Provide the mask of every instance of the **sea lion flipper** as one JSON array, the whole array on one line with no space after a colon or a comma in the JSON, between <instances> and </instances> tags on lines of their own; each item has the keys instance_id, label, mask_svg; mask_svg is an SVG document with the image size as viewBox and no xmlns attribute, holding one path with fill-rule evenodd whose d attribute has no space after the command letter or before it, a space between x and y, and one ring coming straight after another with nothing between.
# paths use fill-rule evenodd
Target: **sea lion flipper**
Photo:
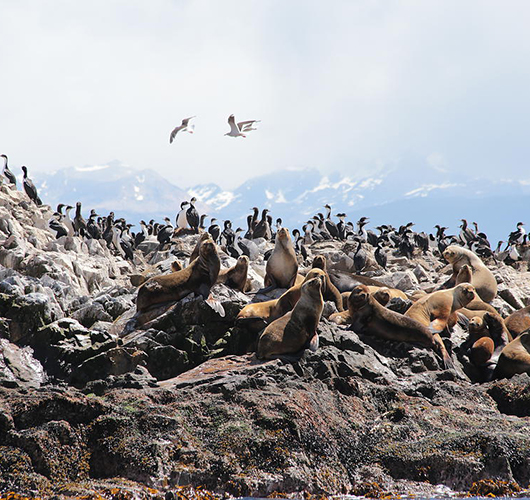
<instances>
[{"instance_id":1,"label":"sea lion flipper","mask_svg":"<svg viewBox=\"0 0 530 500\"><path fill-rule=\"evenodd\" d=\"M206 304L208 305L216 312L222 317L225 317L225 312L223 307L220 301L219 300L214 298L210 295L207 299L205 299Z\"/></svg>"},{"instance_id":2,"label":"sea lion flipper","mask_svg":"<svg viewBox=\"0 0 530 500\"><path fill-rule=\"evenodd\" d=\"M454 365L450 356L439 334L433 334L433 340L435 345L434 350L439 354L442 359L443 363L443 369L454 369Z\"/></svg>"},{"instance_id":3,"label":"sea lion flipper","mask_svg":"<svg viewBox=\"0 0 530 500\"><path fill-rule=\"evenodd\" d=\"M310 340L308 344L308 348L313 352L315 352L318 350L319 344L319 339L318 334L315 333L315 334Z\"/></svg>"}]
</instances>

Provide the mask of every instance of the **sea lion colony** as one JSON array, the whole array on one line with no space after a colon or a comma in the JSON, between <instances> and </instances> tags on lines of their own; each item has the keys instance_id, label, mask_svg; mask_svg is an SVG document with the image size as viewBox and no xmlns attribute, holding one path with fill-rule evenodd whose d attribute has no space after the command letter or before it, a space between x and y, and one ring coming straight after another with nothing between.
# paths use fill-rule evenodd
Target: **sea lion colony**
<instances>
[{"instance_id":1,"label":"sea lion colony","mask_svg":"<svg viewBox=\"0 0 530 500\"><path fill-rule=\"evenodd\" d=\"M221 315L223 310L210 295L210 288L218 281L242 292L251 293L251 283L247 276L251 257L256 259L256 246L252 241L260 238L275 242L274 248L265 254L265 278L259 299L267 298L262 294L276 288L286 289L279 298L265 301L257 299L241 310L236 321L258 332L257 353L259 358L301 354L306 347L316 349L318 345L317 327L322 315L324 301L332 302L337 312L329 316L330 320L363 335L376 336L387 340L408 342L432 349L440 355L440 367L451 367L452 363L447 348L453 327L458 323L466 328L469 335L462 353L476 369L476 380L484 381L530 371L529 314L526 307L503 319L490 304L497 294L497 283L488 266L501 261L512 264L520 260L527 246L527 237L522 223L508 236L506 249L501 250L502 241L493 251L484 233L470 230L463 218L460 235L445 235L446 227L436 226L436 234L414 233L411 223L395 228L390 225L377 226L378 234L365 227L369 221L365 216L357 222L357 228L350 222L345 223L346 214L338 214L339 223L331 221L331 207L326 204L327 216L319 212L302 227L303 234L295 229L292 237L279 218L274 226L266 208L261 213L256 206L247 219L248 226L243 238L241 227L234 231L230 221L224 221L222 231L214 218L208 228L194 207L195 197L189 202L183 202L174 227L168 217L163 224L141 222L142 231L134 235L125 219L115 219L113 212L102 218L92 209L87 222L81 215L81 204L77 202L74 220L69 217L73 207L60 204L48 225L58 238L65 235L106 240L107 246L124 258L132 260L145 241L157 241L159 250L172 248L179 238L191 234L201 235L188 262L177 255L169 274L152 277L138 285L137 309L140 316L159 304L177 301L191 293L201 295ZM445 281L441 275L438 289L406 296L402 290L388 288L370 276L377 276L377 268L386 268L389 255L408 258L428 251L452 265L452 277ZM342 250L353 258L356 274L326 272L326 258L318 254L318 243L334 240L343 242ZM237 263L229 269L221 267L218 252L237 258ZM4 154L4 174L10 189L17 189L7 165L7 158ZM23 186L32 203L41 204L35 188L27 188Z\"/></svg>"}]
</instances>

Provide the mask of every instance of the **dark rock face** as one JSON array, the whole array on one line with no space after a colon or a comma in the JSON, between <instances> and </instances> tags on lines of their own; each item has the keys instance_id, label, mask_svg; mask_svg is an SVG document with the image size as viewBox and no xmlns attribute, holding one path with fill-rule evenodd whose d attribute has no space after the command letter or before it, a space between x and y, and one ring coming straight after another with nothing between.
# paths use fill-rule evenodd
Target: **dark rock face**
<instances>
[{"instance_id":1,"label":"dark rock face","mask_svg":"<svg viewBox=\"0 0 530 500\"><path fill-rule=\"evenodd\" d=\"M141 317L135 314L136 289L129 281L130 274L141 278L168 269L175 256L168 251L157 252L158 244L144 245L147 257L131 264L112 254L103 242L67 237L56 240L44 228L49 209L41 206L33 215L16 196L0 186L0 240L15 235L0 251L0 490L42 497L122 494L123 498L170 498L181 485L203 486L220 494L266 496L275 493L358 494L382 497L390 493L432 496L453 490L504 493L527 487L530 481L530 377L525 374L480 385L460 347L467 334L457 325L445 342L456 368L444 371L435 352L421 347L364 336L324 319L334 310L330 304L318 327L320 346L316 352L305 351L273 361L258 361L253 354L258 335L235 323L239 310L253 298L219 284L211 292L221 302L225 316L220 315L201 298L189 296L176 303L165 304ZM444 265L431 254L411 261L395 258L391 271L373 277L407 291L435 288ZM505 267L496 270L498 281L518 293L503 292L494 305L505 313L530 295L529 275ZM333 242L316 244L314 250L325 254L334 270L352 270L351 258ZM250 273L251 283L261 285L267 242L257 241ZM197 237L186 237L178 241L179 255L190 255ZM407 301L395 300L389 306L401 312L408 306ZM234 263L222 254L225 267Z\"/></svg>"}]
</instances>

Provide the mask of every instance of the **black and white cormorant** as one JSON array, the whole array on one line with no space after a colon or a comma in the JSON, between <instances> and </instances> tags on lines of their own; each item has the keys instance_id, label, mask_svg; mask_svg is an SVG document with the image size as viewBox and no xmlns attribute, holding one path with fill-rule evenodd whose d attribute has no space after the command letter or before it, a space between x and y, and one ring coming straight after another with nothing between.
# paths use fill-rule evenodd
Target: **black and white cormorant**
<instances>
[{"instance_id":1,"label":"black and white cormorant","mask_svg":"<svg viewBox=\"0 0 530 500\"><path fill-rule=\"evenodd\" d=\"M266 208L262 210L262 215L261 219L254 229L253 238L264 238L270 240L272 236L271 231L270 224L268 220L267 215L270 210Z\"/></svg>"},{"instance_id":2,"label":"black and white cormorant","mask_svg":"<svg viewBox=\"0 0 530 500\"><path fill-rule=\"evenodd\" d=\"M75 232L75 234L80 235L81 235L86 231L87 225L87 224L81 213L81 202L78 201L76 204L76 212L73 220L73 224Z\"/></svg>"},{"instance_id":3,"label":"black and white cormorant","mask_svg":"<svg viewBox=\"0 0 530 500\"><path fill-rule=\"evenodd\" d=\"M49 219L48 225L50 229L56 232L56 238L60 238L60 237L68 235L68 230L62 221L63 216L60 212L55 212L50 220Z\"/></svg>"},{"instance_id":4,"label":"black and white cormorant","mask_svg":"<svg viewBox=\"0 0 530 500\"><path fill-rule=\"evenodd\" d=\"M10 169L9 171L8 164L8 157L4 154L0 155L0 156L4 158L3 174L7 179L9 184L16 186L16 177Z\"/></svg>"},{"instance_id":5,"label":"black and white cormorant","mask_svg":"<svg viewBox=\"0 0 530 500\"><path fill-rule=\"evenodd\" d=\"M384 269L386 270L387 262L387 255L383 248L383 245L381 240L379 241L378 242L377 247L374 253L375 259L378 264Z\"/></svg>"},{"instance_id":6,"label":"black and white cormorant","mask_svg":"<svg viewBox=\"0 0 530 500\"><path fill-rule=\"evenodd\" d=\"M327 214L325 220L325 227L327 231L331 236L334 239L339 239L339 231L336 224L331 220L331 207L328 203L324 207L326 208L327 212Z\"/></svg>"},{"instance_id":7,"label":"black and white cormorant","mask_svg":"<svg viewBox=\"0 0 530 500\"><path fill-rule=\"evenodd\" d=\"M200 218L198 213L194 205L197 200L194 196L189 203L190 207L186 210L186 219L189 226L192 230L197 234L200 222Z\"/></svg>"},{"instance_id":8,"label":"black and white cormorant","mask_svg":"<svg viewBox=\"0 0 530 500\"><path fill-rule=\"evenodd\" d=\"M22 166L21 168L23 172L23 186L24 190L30 199L38 206L42 205L42 201L38 195L37 190L32 180L28 178L27 173L27 166Z\"/></svg>"},{"instance_id":9,"label":"black and white cormorant","mask_svg":"<svg viewBox=\"0 0 530 500\"><path fill-rule=\"evenodd\" d=\"M218 243L219 238L221 231L219 226L216 221L218 220L215 218L211 218L211 222L209 227L208 228L208 232L211 236L214 242Z\"/></svg>"},{"instance_id":10,"label":"black and white cormorant","mask_svg":"<svg viewBox=\"0 0 530 500\"><path fill-rule=\"evenodd\" d=\"M508 242L509 245L516 244L522 244L524 241L526 233L526 231L524 228L524 223L522 222L518 222L516 230L510 233L509 237Z\"/></svg>"},{"instance_id":11,"label":"black and white cormorant","mask_svg":"<svg viewBox=\"0 0 530 500\"><path fill-rule=\"evenodd\" d=\"M189 228L189 227L186 215L187 207L190 203L187 201L183 201L180 206L180 210L177 214L176 219L176 228Z\"/></svg>"}]
</instances>

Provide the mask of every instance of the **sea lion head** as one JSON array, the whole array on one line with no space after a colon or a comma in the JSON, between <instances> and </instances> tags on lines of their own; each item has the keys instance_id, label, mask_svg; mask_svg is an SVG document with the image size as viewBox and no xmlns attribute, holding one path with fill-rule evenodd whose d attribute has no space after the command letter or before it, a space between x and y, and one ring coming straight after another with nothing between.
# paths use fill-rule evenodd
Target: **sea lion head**
<instances>
[{"instance_id":1,"label":"sea lion head","mask_svg":"<svg viewBox=\"0 0 530 500\"><path fill-rule=\"evenodd\" d=\"M214 254L217 254L217 251L215 247L215 244L211 238L207 238L202 241L200 246L199 255L202 257L208 258L210 256Z\"/></svg>"},{"instance_id":2,"label":"sea lion head","mask_svg":"<svg viewBox=\"0 0 530 500\"><path fill-rule=\"evenodd\" d=\"M316 255L314 259L312 264L312 268L318 268L323 270L326 271L326 258L322 255Z\"/></svg>"},{"instance_id":3,"label":"sea lion head","mask_svg":"<svg viewBox=\"0 0 530 500\"><path fill-rule=\"evenodd\" d=\"M352 290L348 298L348 306L349 310L358 310L369 302L369 298L370 294L369 289L364 285L356 285Z\"/></svg>"},{"instance_id":4,"label":"sea lion head","mask_svg":"<svg viewBox=\"0 0 530 500\"><path fill-rule=\"evenodd\" d=\"M443 257L451 264L457 261L462 255L461 248L455 245L451 245L447 247L443 253Z\"/></svg>"},{"instance_id":5,"label":"sea lion head","mask_svg":"<svg viewBox=\"0 0 530 500\"><path fill-rule=\"evenodd\" d=\"M484 326L484 322L480 316L476 316L472 318L471 318L469 322L468 328L470 333L474 333L478 332L482 330Z\"/></svg>"},{"instance_id":6,"label":"sea lion head","mask_svg":"<svg viewBox=\"0 0 530 500\"><path fill-rule=\"evenodd\" d=\"M211 284L214 284L216 281L219 273L220 267L220 260L218 255L216 246L213 240L210 238L202 242L199 251L199 264L202 269L207 270Z\"/></svg>"},{"instance_id":7,"label":"sea lion head","mask_svg":"<svg viewBox=\"0 0 530 500\"><path fill-rule=\"evenodd\" d=\"M463 283L455 286L455 298L460 305L460 307L464 307L472 301L476 297L475 290L474 286L468 283Z\"/></svg>"},{"instance_id":8,"label":"sea lion head","mask_svg":"<svg viewBox=\"0 0 530 500\"><path fill-rule=\"evenodd\" d=\"M304 279L304 283L305 282L317 277L322 278L322 292L324 293L326 290L326 274L322 269L318 268L312 268L307 274Z\"/></svg>"},{"instance_id":9,"label":"sea lion head","mask_svg":"<svg viewBox=\"0 0 530 500\"><path fill-rule=\"evenodd\" d=\"M373 296L377 301L383 305L385 305L389 302L391 298L391 294L389 289L387 287L383 287L373 292Z\"/></svg>"},{"instance_id":10,"label":"sea lion head","mask_svg":"<svg viewBox=\"0 0 530 500\"><path fill-rule=\"evenodd\" d=\"M236 264L236 268L241 270L248 269L249 263L249 257L245 255L242 255L238 257Z\"/></svg>"},{"instance_id":11,"label":"sea lion head","mask_svg":"<svg viewBox=\"0 0 530 500\"><path fill-rule=\"evenodd\" d=\"M276 235L276 242L278 242L284 245L289 241L290 241L290 234L288 229L284 227L281 227L278 231Z\"/></svg>"},{"instance_id":12,"label":"sea lion head","mask_svg":"<svg viewBox=\"0 0 530 500\"><path fill-rule=\"evenodd\" d=\"M318 297L322 298L322 292L324 280L323 276L317 276L315 277L303 282L301 290L302 290L302 294L307 294L313 297Z\"/></svg>"},{"instance_id":13,"label":"sea lion head","mask_svg":"<svg viewBox=\"0 0 530 500\"><path fill-rule=\"evenodd\" d=\"M460 269L456 278L456 284L465 283L471 283L472 275L473 274L472 269L468 264L464 264Z\"/></svg>"}]
</instances>

